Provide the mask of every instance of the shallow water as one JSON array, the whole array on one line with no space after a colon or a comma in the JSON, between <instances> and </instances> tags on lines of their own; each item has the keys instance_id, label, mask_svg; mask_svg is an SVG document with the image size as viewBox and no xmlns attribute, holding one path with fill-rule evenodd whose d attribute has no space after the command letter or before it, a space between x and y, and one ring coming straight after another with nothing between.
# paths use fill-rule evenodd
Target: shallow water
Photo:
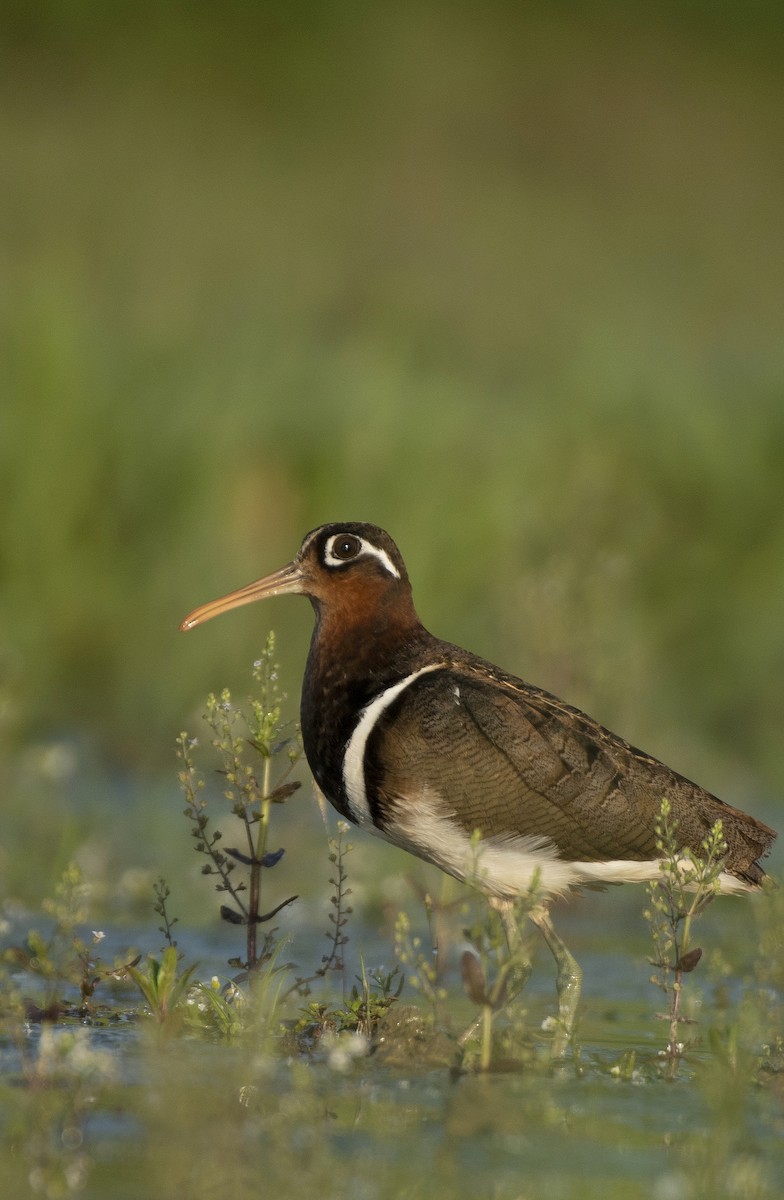
<instances>
[{"instance_id":1,"label":"shallow water","mask_svg":"<svg viewBox=\"0 0 784 1200\"><path fill-rule=\"evenodd\" d=\"M675 1082L663 1079L657 1065L665 1027L653 1017L660 998L648 981L647 948L632 918L632 904L604 898L613 927L597 925L594 907L564 914L561 924L586 971L577 1058L555 1067L547 1062L548 1035L540 1028L553 1009L552 964L542 954L519 1004L525 1009L527 1054L518 1068L487 1075L455 1074L446 1061L406 1043L401 1053L350 1054L323 1043L308 1057L248 1043L230 1045L189 1033L162 1041L127 987L108 999L123 1016L104 1025L29 1026L20 1044L8 1038L0 1049L0 1109L4 1121L0 1165L10 1195L81 1195L96 1200L122 1200L149 1195L240 1198L261 1195L369 1200L440 1195L498 1200L642 1197L659 1200L700 1197L775 1197L784 1193L784 1089L778 1076L753 1072L750 1050L735 1063L721 1061L707 1047L707 1034L742 1002L743 980L722 984L720 1005L705 978L698 1046L687 1053ZM210 931L177 930L185 961L199 961L199 979L227 975L227 930L216 925ZM473 1015L454 970L447 972L448 1014L457 1030ZM368 966L390 958L389 943L370 927L353 931ZM81 1049L31 1086L24 1075L44 1055L51 1061L75 1032ZM109 933L101 952L107 961L131 944L149 944L149 929ZM320 930L298 930L297 954L306 960L318 950ZM714 929L728 930L744 914L716 918ZM417 997L407 989L397 1007L409 1006Z\"/></svg>"}]
</instances>

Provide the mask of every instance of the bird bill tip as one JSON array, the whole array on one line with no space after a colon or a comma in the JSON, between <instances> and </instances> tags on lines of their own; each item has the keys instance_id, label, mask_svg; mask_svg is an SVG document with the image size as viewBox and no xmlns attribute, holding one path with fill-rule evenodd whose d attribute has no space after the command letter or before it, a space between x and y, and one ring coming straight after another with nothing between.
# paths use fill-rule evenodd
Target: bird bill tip
<instances>
[{"instance_id":1,"label":"bird bill tip","mask_svg":"<svg viewBox=\"0 0 784 1200\"><path fill-rule=\"evenodd\" d=\"M186 616L179 626L179 631L187 631L207 621L220 614L264 598L286 594L301 594L304 590L302 572L297 563L292 563L278 571L217 599L199 606Z\"/></svg>"},{"instance_id":2,"label":"bird bill tip","mask_svg":"<svg viewBox=\"0 0 784 1200\"><path fill-rule=\"evenodd\" d=\"M180 632L186 632L207 621L224 609L219 602L211 602L201 606L189 613L180 623L178 627Z\"/></svg>"}]
</instances>

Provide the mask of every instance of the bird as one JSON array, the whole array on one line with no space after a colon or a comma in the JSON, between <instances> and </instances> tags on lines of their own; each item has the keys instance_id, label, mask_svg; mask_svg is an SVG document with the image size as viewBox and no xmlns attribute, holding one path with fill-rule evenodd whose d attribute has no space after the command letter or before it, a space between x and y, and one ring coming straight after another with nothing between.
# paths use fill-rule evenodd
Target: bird
<instances>
[{"instance_id":1,"label":"bird","mask_svg":"<svg viewBox=\"0 0 784 1200\"><path fill-rule=\"evenodd\" d=\"M500 912L510 939L514 900L536 888L537 903L529 914L555 958L560 1054L571 1038L581 989L582 970L552 926L551 901L582 888L661 878L661 843L656 842L662 798L668 797L680 847L697 853L719 819L726 847L719 882L721 892L742 893L758 890L766 877L759 860L768 854L777 833L752 816L720 800L652 756L641 751L579 709L466 650L432 635L419 620L404 559L388 532L366 521L323 524L306 535L294 559L281 569L192 611L179 626L187 631L216 616L259 599L294 594L308 597L316 615L301 691L301 732L306 759L319 790L343 818L484 891Z\"/></svg>"}]
</instances>

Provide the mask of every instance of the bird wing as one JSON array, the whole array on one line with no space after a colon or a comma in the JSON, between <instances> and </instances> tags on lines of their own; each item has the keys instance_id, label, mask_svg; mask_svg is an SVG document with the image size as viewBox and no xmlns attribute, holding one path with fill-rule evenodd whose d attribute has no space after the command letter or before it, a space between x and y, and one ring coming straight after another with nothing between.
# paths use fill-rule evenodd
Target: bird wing
<instances>
[{"instance_id":1,"label":"bird wing","mask_svg":"<svg viewBox=\"0 0 784 1200\"><path fill-rule=\"evenodd\" d=\"M571 861L647 860L657 857L655 826L663 796L668 796L678 827L678 842L697 851L712 825L721 817L728 848L727 867L739 873L762 873L751 865L770 846L772 832L610 732L586 715L546 693L500 673L494 680L463 665L423 675L404 691L381 718L369 742L366 769L381 798L412 795L424 786L440 797L446 814L469 834L479 828L484 838L544 837L554 844L559 858Z\"/></svg>"}]
</instances>

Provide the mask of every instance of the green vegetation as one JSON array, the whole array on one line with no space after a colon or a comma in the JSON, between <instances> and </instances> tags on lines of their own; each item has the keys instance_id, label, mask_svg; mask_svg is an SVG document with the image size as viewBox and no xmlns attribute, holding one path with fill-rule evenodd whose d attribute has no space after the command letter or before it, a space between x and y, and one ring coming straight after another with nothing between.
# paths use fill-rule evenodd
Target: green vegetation
<instances>
[{"instance_id":1,"label":"green vegetation","mask_svg":"<svg viewBox=\"0 0 784 1200\"><path fill-rule=\"evenodd\" d=\"M587 981L574 1056L550 1075L552 976L528 937L512 968L496 917L455 885L370 839L325 832L302 765L259 756L255 709L243 709L246 663L263 645L253 608L180 639L175 628L189 608L288 561L306 530L331 517L377 520L400 542L425 624L578 704L710 789L781 828L784 547L784 427L781 293L784 100L780 5L582 3L363 5L171 4L11 3L0 16L0 483L0 925L5 958L0 1017L0 1176L7 1194L121 1200L142 1195L334 1197L453 1196L658 1200L781 1195L782 892L711 904L700 918L700 969L689 974L684 921L696 893L645 902L670 949L650 946L638 890L586 897L558 912ZM196 726L207 693L234 780L200 773L201 748L180 742L195 771L188 830L168 757L178 730ZM290 737L312 616L292 599L274 612L289 695L274 706ZM674 1003L683 1055L670 1056L644 960L651 955ZM213 885L240 921L220 922ZM482 1035L456 1044L480 1015Z\"/></svg>"},{"instance_id":2,"label":"green vegetation","mask_svg":"<svg viewBox=\"0 0 784 1200\"><path fill-rule=\"evenodd\" d=\"M207 801L202 795L206 781L198 777L192 755L197 740L180 733L177 754L182 766L179 777L186 800L185 814L192 826L191 832L196 841L195 849L208 859L201 873L219 878L215 888L231 898L236 906L221 905L221 919L246 929L245 957L232 960L230 964L252 974L269 961L275 951L274 932L267 932L260 947L258 943L259 926L267 923L298 897L288 897L264 914L261 903L262 878L282 859L284 850L268 851L267 843L272 805L285 803L300 787L300 782L287 779L301 755L296 734L281 725L281 694L277 684L279 666L274 661L275 637L270 633L263 654L253 666L259 694L250 704L250 714L243 714L233 705L230 692L225 688L219 697L209 695L205 720L213 736L211 744L221 758L219 772L226 783L223 798L242 825L245 850L223 847L221 830L210 827ZM273 758L282 758L285 751L285 768L273 782L272 773ZM248 881L235 882L234 874L239 863L247 867ZM246 761L249 748L261 763ZM238 725L244 729L238 736Z\"/></svg>"},{"instance_id":3,"label":"green vegetation","mask_svg":"<svg viewBox=\"0 0 784 1200\"><path fill-rule=\"evenodd\" d=\"M643 913L651 928L655 954L652 964L658 969L652 980L669 999L669 1034L667 1052L671 1073L675 1074L683 1046L680 1037L681 1023L692 1020L682 1012L684 977L696 968L702 956L702 949L691 946L693 922L719 892L723 857L726 853L721 821L717 822L702 844L703 856L697 857L689 850L682 850L678 841L676 820L672 819L670 801L664 796L657 828L657 847L662 855L663 877L646 886L651 906Z\"/></svg>"}]
</instances>

